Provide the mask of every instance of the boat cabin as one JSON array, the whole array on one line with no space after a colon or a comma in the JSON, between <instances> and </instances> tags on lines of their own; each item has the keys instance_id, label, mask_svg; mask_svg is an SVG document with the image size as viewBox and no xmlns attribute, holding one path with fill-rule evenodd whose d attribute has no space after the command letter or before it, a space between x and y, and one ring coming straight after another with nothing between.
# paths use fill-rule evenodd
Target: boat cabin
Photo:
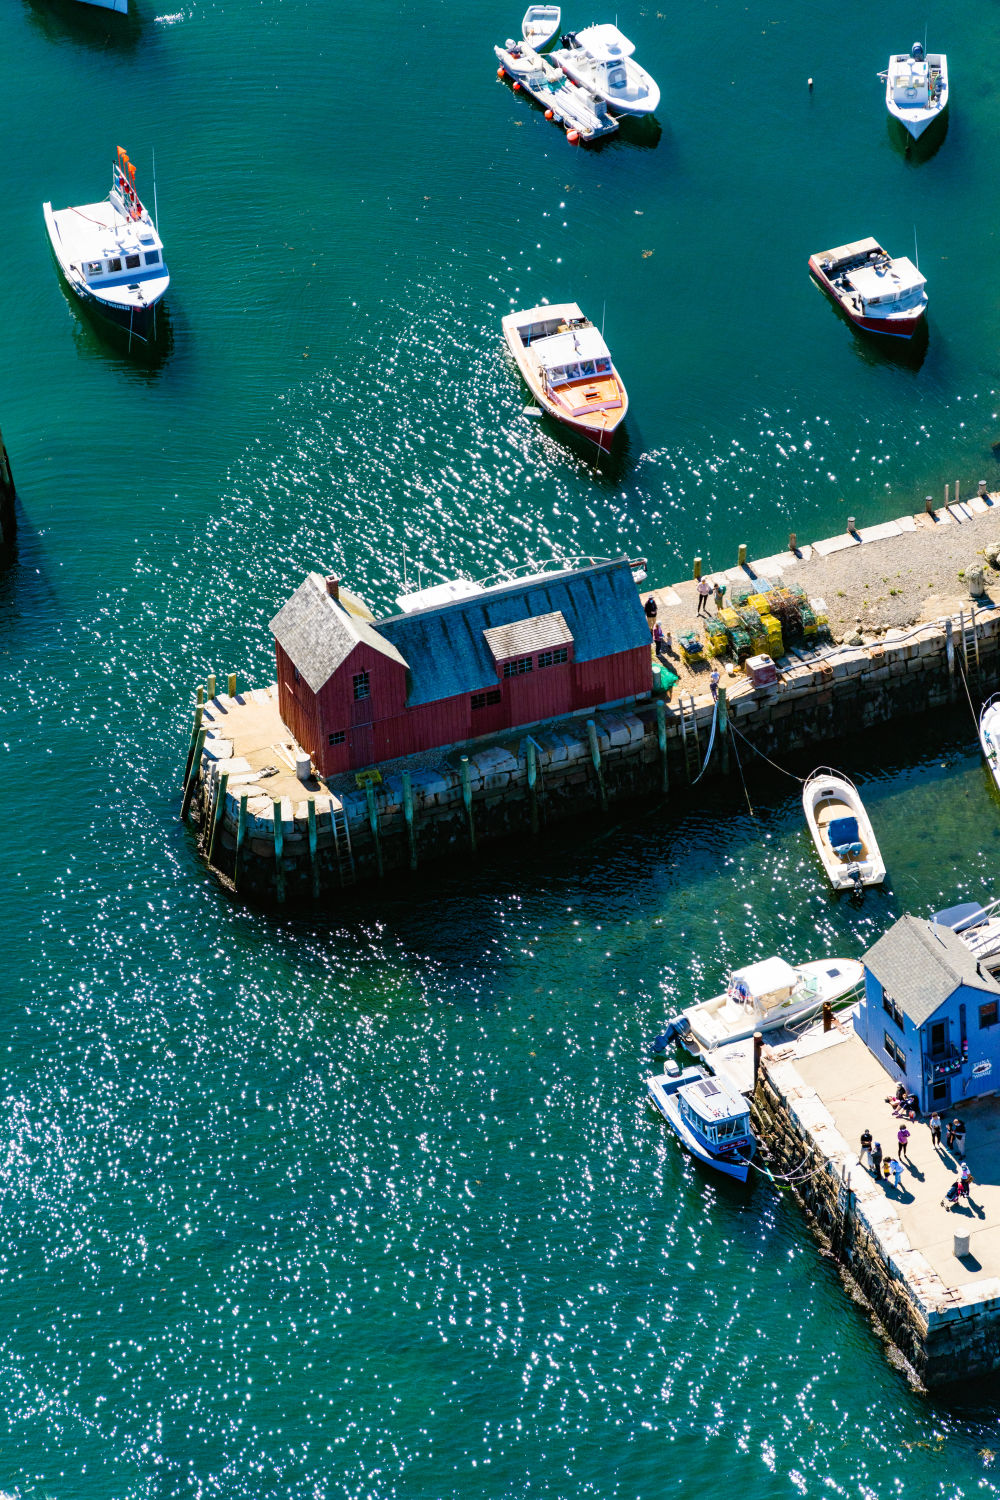
<instances>
[{"instance_id":1,"label":"boat cabin","mask_svg":"<svg viewBox=\"0 0 1000 1500\"><path fill-rule=\"evenodd\" d=\"M612 370L610 353L599 331L592 325L587 325L554 333L535 349L538 363L546 385L550 388L557 388L578 381L611 376Z\"/></svg>"},{"instance_id":2,"label":"boat cabin","mask_svg":"<svg viewBox=\"0 0 1000 1500\"><path fill-rule=\"evenodd\" d=\"M756 1010L763 1013L785 1002L791 997L799 983L800 977L795 969L780 957L773 957L731 972L727 992L728 998L736 1005Z\"/></svg>"},{"instance_id":3,"label":"boat cabin","mask_svg":"<svg viewBox=\"0 0 1000 1500\"><path fill-rule=\"evenodd\" d=\"M880 316L887 308L891 311L894 304L905 304L921 297L927 280L907 257L892 258L884 253L877 257L871 257L867 263L850 272L849 277L845 278L845 286L854 291L860 299L865 312L875 309Z\"/></svg>"},{"instance_id":4,"label":"boat cabin","mask_svg":"<svg viewBox=\"0 0 1000 1500\"><path fill-rule=\"evenodd\" d=\"M951 1108L957 1101L996 1091L1000 1070L1000 985L968 945L951 927L905 914L873 946L864 957L864 997L858 1008L854 1028L893 1081L900 1081L918 1098L922 1112Z\"/></svg>"},{"instance_id":5,"label":"boat cabin","mask_svg":"<svg viewBox=\"0 0 1000 1500\"><path fill-rule=\"evenodd\" d=\"M590 323L577 304L560 304L557 310L544 305L528 310L522 315L523 321L517 324L517 333L525 347L531 347L539 341L558 335L591 327Z\"/></svg>"},{"instance_id":6,"label":"boat cabin","mask_svg":"<svg viewBox=\"0 0 1000 1500\"><path fill-rule=\"evenodd\" d=\"M889 69L889 81L893 103L901 109L912 109L935 106L940 96L942 83L940 66L935 67L932 60L925 57L923 47L916 43L910 55L900 55L893 58Z\"/></svg>"},{"instance_id":7,"label":"boat cabin","mask_svg":"<svg viewBox=\"0 0 1000 1500\"><path fill-rule=\"evenodd\" d=\"M634 53L635 46L613 24L601 24L587 28L576 36L577 43L586 49L595 66L598 83L609 92L622 92L628 88L628 80L625 59Z\"/></svg>"},{"instance_id":8,"label":"boat cabin","mask_svg":"<svg viewBox=\"0 0 1000 1500\"><path fill-rule=\"evenodd\" d=\"M749 1108L746 1099L721 1078L712 1076L700 1078L694 1082L683 1085L678 1091L678 1107L682 1118L712 1152L722 1152L748 1144L753 1140L750 1124Z\"/></svg>"}]
</instances>

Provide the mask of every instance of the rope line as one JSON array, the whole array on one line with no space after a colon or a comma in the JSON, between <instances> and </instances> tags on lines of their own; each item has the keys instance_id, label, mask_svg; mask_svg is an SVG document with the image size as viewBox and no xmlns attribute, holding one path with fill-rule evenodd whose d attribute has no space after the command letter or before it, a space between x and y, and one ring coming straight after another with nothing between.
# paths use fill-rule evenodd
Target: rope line
<instances>
[{"instance_id":1,"label":"rope line","mask_svg":"<svg viewBox=\"0 0 1000 1500\"><path fill-rule=\"evenodd\" d=\"M733 740L732 747L740 777L744 794L750 813L751 817L757 817L750 799L741 763L735 741ZM728 727L732 729L732 723Z\"/></svg>"},{"instance_id":2,"label":"rope line","mask_svg":"<svg viewBox=\"0 0 1000 1500\"><path fill-rule=\"evenodd\" d=\"M782 767L775 762L756 746L732 724L729 724L733 734L743 740L745 744L775 769L802 785L805 783L805 778L800 777Z\"/></svg>"},{"instance_id":3,"label":"rope line","mask_svg":"<svg viewBox=\"0 0 1000 1500\"><path fill-rule=\"evenodd\" d=\"M702 767L698 775L691 784L695 785L704 775L710 761L714 744L718 715L718 699L715 702L709 742ZM695 724L695 733L697 737L697 727Z\"/></svg>"}]
</instances>

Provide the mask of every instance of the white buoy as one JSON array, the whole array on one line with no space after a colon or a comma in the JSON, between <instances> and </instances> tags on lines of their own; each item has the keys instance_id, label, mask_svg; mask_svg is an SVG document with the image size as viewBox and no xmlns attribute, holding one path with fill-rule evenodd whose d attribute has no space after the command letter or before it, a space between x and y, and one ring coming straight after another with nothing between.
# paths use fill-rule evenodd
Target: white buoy
<instances>
[{"instance_id":1,"label":"white buoy","mask_svg":"<svg viewBox=\"0 0 1000 1500\"><path fill-rule=\"evenodd\" d=\"M810 77L807 82L809 91L813 91L814 83L813 78Z\"/></svg>"}]
</instances>

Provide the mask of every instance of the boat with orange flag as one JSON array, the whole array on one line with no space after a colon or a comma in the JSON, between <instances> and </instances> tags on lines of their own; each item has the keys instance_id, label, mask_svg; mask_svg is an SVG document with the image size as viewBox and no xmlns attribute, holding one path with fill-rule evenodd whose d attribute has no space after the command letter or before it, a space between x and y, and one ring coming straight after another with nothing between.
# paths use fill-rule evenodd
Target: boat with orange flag
<instances>
[{"instance_id":1,"label":"boat with orange flag","mask_svg":"<svg viewBox=\"0 0 1000 1500\"><path fill-rule=\"evenodd\" d=\"M68 288L77 297L132 337L147 341L156 335L156 310L170 283L155 219L155 180L153 214L142 204L135 187L136 169L122 146L117 148L109 196L100 202L53 211L50 201L43 205L44 220L55 258Z\"/></svg>"}]
</instances>

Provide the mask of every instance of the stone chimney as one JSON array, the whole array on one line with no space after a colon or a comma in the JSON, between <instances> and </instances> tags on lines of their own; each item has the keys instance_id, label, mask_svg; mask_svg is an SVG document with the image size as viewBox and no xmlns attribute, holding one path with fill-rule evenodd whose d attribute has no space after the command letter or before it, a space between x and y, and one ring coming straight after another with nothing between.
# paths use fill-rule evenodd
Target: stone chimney
<instances>
[{"instance_id":1,"label":"stone chimney","mask_svg":"<svg viewBox=\"0 0 1000 1500\"><path fill-rule=\"evenodd\" d=\"M326 588L327 592L335 601L339 602L340 580L337 576L327 576L326 580Z\"/></svg>"}]
</instances>

